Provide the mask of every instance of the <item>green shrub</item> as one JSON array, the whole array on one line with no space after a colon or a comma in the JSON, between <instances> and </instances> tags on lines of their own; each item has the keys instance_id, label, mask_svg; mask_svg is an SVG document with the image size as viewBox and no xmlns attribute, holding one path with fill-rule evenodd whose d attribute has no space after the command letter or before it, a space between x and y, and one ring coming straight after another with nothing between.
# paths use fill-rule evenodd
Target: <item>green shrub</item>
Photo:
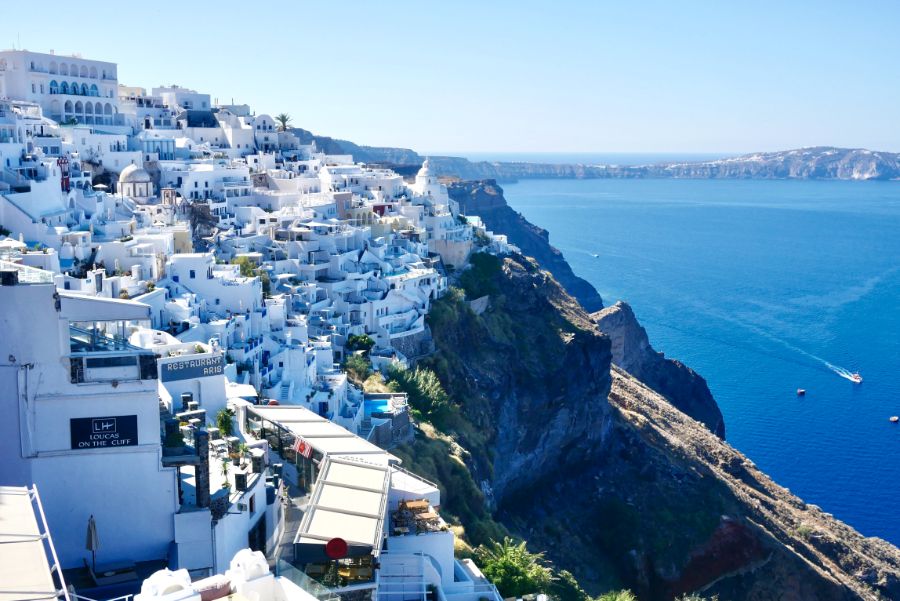
<instances>
[{"instance_id":1,"label":"green shrub","mask_svg":"<svg viewBox=\"0 0 900 601\"><path fill-rule=\"evenodd\" d=\"M493 541L487 546L479 546L476 550L476 557L484 575L496 586L503 597L520 597L525 594L542 593L550 590L552 582L552 570L545 563L542 553L532 553L527 550L525 540L517 543L509 537L505 537L501 542Z\"/></svg>"},{"instance_id":2,"label":"green shrub","mask_svg":"<svg viewBox=\"0 0 900 601\"><path fill-rule=\"evenodd\" d=\"M221 436L225 437L233 435L233 423L234 413L231 409L223 408L216 413L216 427L219 429Z\"/></svg>"},{"instance_id":3,"label":"green shrub","mask_svg":"<svg viewBox=\"0 0 900 601\"><path fill-rule=\"evenodd\" d=\"M395 382L400 391L407 393L409 404L425 418L431 421L445 419L450 408L450 400L435 372L428 368L418 367L412 370L406 369L397 365L391 365L388 370L388 377L391 382Z\"/></svg>"},{"instance_id":4,"label":"green shrub","mask_svg":"<svg viewBox=\"0 0 900 601\"><path fill-rule=\"evenodd\" d=\"M591 601L590 597L579 585L573 574L565 569L557 572L550 588L550 596L556 601Z\"/></svg>"},{"instance_id":5,"label":"green shrub","mask_svg":"<svg viewBox=\"0 0 900 601\"><path fill-rule=\"evenodd\" d=\"M461 273L459 281L469 299L473 299L488 295L495 295L499 290L497 285L496 276L501 272L502 260L494 255L483 253L475 253L470 258L470 267Z\"/></svg>"},{"instance_id":6,"label":"green shrub","mask_svg":"<svg viewBox=\"0 0 900 601\"><path fill-rule=\"evenodd\" d=\"M630 590L620 590L618 591L610 591L599 596L596 601L637 601L635 596Z\"/></svg>"},{"instance_id":7,"label":"green shrub","mask_svg":"<svg viewBox=\"0 0 900 601\"><path fill-rule=\"evenodd\" d=\"M363 334L365 335L353 335L349 336L346 345L346 349L349 351L354 351L361 350L367 353L374 347L375 342L370 336Z\"/></svg>"},{"instance_id":8,"label":"green shrub","mask_svg":"<svg viewBox=\"0 0 900 601\"><path fill-rule=\"evenodd\" d=\"M344 370L347 372L348 378L356 384L361 386L364 381L371 375L370 363L364 356L355 354L349 356L344 363Z\"/></svg>"}]
</instances>

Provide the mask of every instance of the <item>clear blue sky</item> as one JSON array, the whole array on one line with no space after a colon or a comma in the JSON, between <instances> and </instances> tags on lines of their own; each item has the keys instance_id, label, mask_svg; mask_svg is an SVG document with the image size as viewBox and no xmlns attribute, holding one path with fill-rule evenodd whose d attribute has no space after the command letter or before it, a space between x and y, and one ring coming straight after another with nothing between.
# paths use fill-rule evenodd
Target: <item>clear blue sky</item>
<instances>
[{"instance_id":1,"label":"clear blue sky","mask_svg":"<svg viewBox=\"0 0 900 601\"><path fill-rule=\"evenodd\" d=\"M696 152L772 150L822 144L900 151L900 2L788 2L663 1L658 2L554 1L532 2L400 1L198 2L147 2L104 6L66 2L14 3L4 7L0 47L16 45L35 51L79 52L85 57L119 62L120 83L147 87L175 83L209 93L216 99L250 104L257 112L289 112L296 126L366 144L403 146L425 151Z\"/></svg>"}]
</instances>

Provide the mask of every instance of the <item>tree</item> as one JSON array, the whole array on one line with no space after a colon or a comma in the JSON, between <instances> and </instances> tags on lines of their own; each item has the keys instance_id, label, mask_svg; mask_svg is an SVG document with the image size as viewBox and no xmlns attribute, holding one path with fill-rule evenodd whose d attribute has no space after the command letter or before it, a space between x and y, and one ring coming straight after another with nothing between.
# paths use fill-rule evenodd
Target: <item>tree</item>
<instances>
[{"instance_id":1,"label":"tree","mask_svg":"<svg viewBox=\"0 0 900 601\"><path fill-rule=\"evenodd\" d=\"M279 123L278 131L286 131L290 123L291 118L289 114L284 113L280 113L273 118Z\"/></svg>"},{"instance_id":2,"label":"tree","mask_svg":"<svg viewBox=\"0 0 900 601\"><path fill-rule=\"evenodd\" d=\"M244 277L250 277L254 276L256 271L254 263L246 256L237 257L232 260L232 264L239 265L240 269L240 274Z\"/></svg>"},{"instance_id":3,"label":"tree","mask_svg":"<svg viewBox=\"0 0 900 601\"><path fill-rule=\"evenodd\" d=\"M502 542L492 541L489 546L479 546L476 550L476 556L484 574L498 589L502 597L520 597L527 594L548 592L552 584L552 571L545 563L542 553L531 553L527 550L525 540L518 543L505 536Z\"/></svg>"},{"instance_id":4,"label":"tree","mask_svg":"<svg viewBox=\"0 0 900 601\"><path fill-rule=\"evenodd\" d=\"M223 408L216 415L216 424L220 432L221 436L226 437L231 436L233 431L233 424L232 420L234 416L234 412L231 409Z\"/></svg>"},{"instance_id":5,"label":"tree","mask_svg":"<svg viewBox=\"0 0 900 601\"><path fill-rule=\"evenodd\" d=\"M361 350L368 354L375 344L375 342L372 338L365 334L361 335L350 335L347 341L346 348L351 351Z\"/></svg>"},{"instance_id":6,"label":"tree","mask_svg":"<svg viewBox=\"0 0 900 601\"><path fill-rule=\"evenodd\" d=\"M364 356L355 354L348 357L344 364L344 368L349 378L357 385L361 385L371 374L369 362Z\"/></svg>"}]
</instances>

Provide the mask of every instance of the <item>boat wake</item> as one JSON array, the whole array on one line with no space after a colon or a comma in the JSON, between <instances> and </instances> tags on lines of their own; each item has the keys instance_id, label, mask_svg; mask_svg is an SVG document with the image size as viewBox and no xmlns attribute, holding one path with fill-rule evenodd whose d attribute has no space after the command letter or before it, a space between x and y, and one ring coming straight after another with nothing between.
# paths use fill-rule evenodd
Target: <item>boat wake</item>
<instances>
[{"instance_id":1,"label":"boat wake","mask_svg":"<svg viewBox=\"0 0 900 601\"><path fill-rule=\"evenodd\" d=\"M826 362L827 367L831 370L838 375L855 383L859 383L861 381L859 375L841 367Z\"/></svg>"},{"instance_id":2,"label":"boat wake","mask_svg":"<svg viewBox=\"0 0 900 601\"><path fill-rule=\"evenodd\" d=\"M729 341L688 331L668 324L649 319L641 319L644 321L689 334L728 346L757 354L764 355L805 366L831 372L854 383L858 383L862 381L858 374L832 363L825 359L807 351L776 335L748 321L729 315L717 315L707 310L707 313L725 320L778 344L803 358L790 357L777 353L769 352L746 345L736 344Z\"/></svg>"}]
</instances>

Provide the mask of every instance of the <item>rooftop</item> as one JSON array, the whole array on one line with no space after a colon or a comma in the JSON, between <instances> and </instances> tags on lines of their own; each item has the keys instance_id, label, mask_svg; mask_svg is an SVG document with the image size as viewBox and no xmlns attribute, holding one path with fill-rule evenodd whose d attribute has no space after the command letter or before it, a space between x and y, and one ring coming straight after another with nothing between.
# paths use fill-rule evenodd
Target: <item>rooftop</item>
<instances>
[{"instance_id":1,"label":"rooftop","mask_svg":"<svg viewBox=\"0 0 900 601\"><path fill-rule=\"evenodd\" d=\"M62 595L68 601L68 592L59 592L54 582L53 573L59 566L51 566L51 560L45 547L46 540L51 556L56 556L45 523L42 531L38 521L38 515L43 523L43 512L37 492L23 487L2 486L0 490L0 558L0 601L21 601L25 599L32 601L51 600L55 601Z\"/></svg>"}]
</instances>

